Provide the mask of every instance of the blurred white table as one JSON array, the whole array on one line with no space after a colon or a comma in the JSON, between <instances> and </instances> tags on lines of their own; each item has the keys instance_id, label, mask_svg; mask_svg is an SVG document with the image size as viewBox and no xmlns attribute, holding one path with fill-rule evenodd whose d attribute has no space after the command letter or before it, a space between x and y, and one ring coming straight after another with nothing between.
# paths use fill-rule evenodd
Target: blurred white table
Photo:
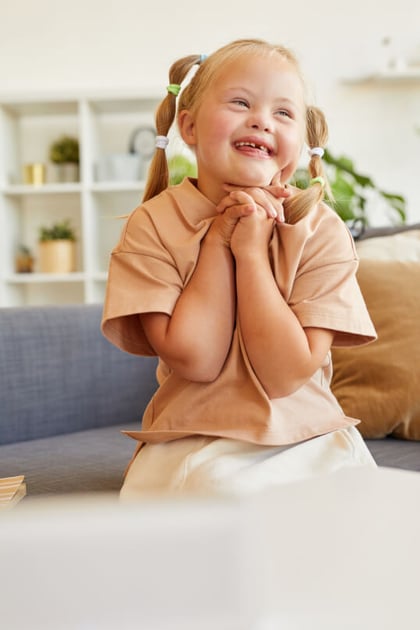
<instances>
[{"instance_id":1,"label":"blurred white table","mask_svg":"<svg viewBox=\"0 0 420 630\"><path fill-rule=\"evenodd\" d=\"M420 474L388 469L369 470L355 469L290 485L244 499L216 499L150 500L138 506L119 505L112 497L87 496L24 502L0 518L0 626L8 630L96 630L282 630L418 630L420 624L418 600L420 583Z\"/></svg>"},{"instance_id":2,"label":"blurred white table","mask_svg":"<svg viewBox=\"0 0 420 630\"><path fill-rule=\"evenodd\" d=\"M265 556L268 560L266 582L269 588L267 609L272 610L272 629L305 630L418 630L420 626L420 473L392 469L380 468L376 470L351 470L285 487L259 498L267 514L265 534Z\"/></svg>"}]
</instances>

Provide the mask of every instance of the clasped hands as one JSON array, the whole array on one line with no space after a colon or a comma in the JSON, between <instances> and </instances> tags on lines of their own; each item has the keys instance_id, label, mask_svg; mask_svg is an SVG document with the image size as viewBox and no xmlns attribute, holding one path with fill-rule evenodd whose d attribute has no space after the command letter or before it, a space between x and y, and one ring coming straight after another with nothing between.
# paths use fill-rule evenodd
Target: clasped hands
<instances>
[{"instance_id":1,"label":"clasped hands","mask_svg":"<svg viewBox=\"0 0 420 630\"><path fill-rule=\"evenodd\" d=\"M244 247L248 249L255 245L263 245L265 249L270 238L275 224L284 222L283 200L291 195L289 190L280 184L280 177L276 174L270 185L262 187L242 187L226 184L224 188L228 194L221 200L216 209L219 216L215 223L226 245L230 247L234 255L239 248Z\"/></svg>"}]
</instances>

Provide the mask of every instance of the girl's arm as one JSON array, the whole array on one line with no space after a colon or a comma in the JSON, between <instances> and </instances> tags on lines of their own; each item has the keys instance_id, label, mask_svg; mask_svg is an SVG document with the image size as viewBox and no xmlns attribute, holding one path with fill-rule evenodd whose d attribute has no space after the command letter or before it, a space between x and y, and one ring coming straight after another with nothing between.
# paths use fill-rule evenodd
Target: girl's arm
<instances>
[{"instance_id":1,"label":"girl's arm","mask_svg":"<svg viewBox=\"0 0 420 630\"><path fill-rule=\"evenodd\" d=\"M242 334L249 359L257 376L270 398L282 397L291 394L307 381L322 364L330 348L334 333L329 330L314 328L302 328L301 324L280 293L271 269L268 252L268 245L273 229L273 222L261 208L256 207L255 212L247 218L241 219L232 234L231 245L236 263L237 308Z\"/></svg>"},{"instance_id":2,"label":"girl's arm","mask_svg":"<svg viewBox=\"0 0 420 630\"><path fill-rule=\"evenodd\" d=\"M171 316L156 312L139 315L147 338L155 351L171 369L183 378L194 381L208 382L216 379L224 364L231 344L236 312L236 294L233 258L230 249L230 237L239 216L245 216L248 211L245 206L230 209L215 218L202 242L196 268L178 300Z\"/></svg>"}]
</instances>

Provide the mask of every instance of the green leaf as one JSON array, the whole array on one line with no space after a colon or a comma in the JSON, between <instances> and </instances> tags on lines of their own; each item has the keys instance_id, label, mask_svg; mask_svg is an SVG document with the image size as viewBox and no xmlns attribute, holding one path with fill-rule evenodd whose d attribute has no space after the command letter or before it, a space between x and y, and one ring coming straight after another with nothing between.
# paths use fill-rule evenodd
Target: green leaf
<instances>
[{"instance_id":1,"label":"green leaf","mask_svg":"<svg viewBox=\"0 0 420 630\"><path fill-rule=\"evenodd\" d=\"M386 202L386 210L391 211L391 217L402 223L406 223L406 200L402 195L385 192L376 186L371 177L357 172L352 160L346 156L335 157L330 151L326 149L323 159L326 165L326 170L334 200L325 199L342 219L349 222L359 220L368 226L368 201L362 193L364 189L369 188L377 195L381 196ZM292 183L303 190L309 186L309 175L307 169L297 169Z\"/></svg>"},{"instance_id":2,"label":"green leaf","mask_svg":"<svg viewBox=\"0 0 420 630\"><path fill-rule=\"evenodd\" d=\"M53 240L68 240L75 241L76 237L75 232L70 223L70 219L67 219L52 225L51 227L40 226L39 231L39 241L43 242Z\"/></svg>"},{"instance_id":3,"label":"green leaf","mask_svg":"<svg viewBox=\"0 0 420 630\"><path fill-rule=\"evenodd\" d=\"M169 181L170 185L174 185L182 182L185 177L197 177L197 169L196 164L192 162L189 158L181 154L177 154L172 157L168 160L169 177Z\"/></svg>"}]
</instances>

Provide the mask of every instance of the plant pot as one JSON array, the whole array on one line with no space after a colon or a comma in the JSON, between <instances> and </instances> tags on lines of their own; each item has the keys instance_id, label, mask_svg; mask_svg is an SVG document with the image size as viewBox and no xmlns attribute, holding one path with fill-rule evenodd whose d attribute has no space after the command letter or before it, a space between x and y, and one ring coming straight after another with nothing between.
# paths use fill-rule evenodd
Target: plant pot
<instances>
[{"instance_id":1,"label":"plant pot","mask_svg":"<svg viewBox=\"0 0 420 630\"><path fill-rule=\"evenodd\" d=\"M29 254L21 253L16 256L15 263L16 273L31 273L33 270L34 258Z\"/></svg>"},{"instance_id":2,"label":"plant pot","mask_svg":"<svg viewBox=\"0 0 420 630\"><path fill-rule=\"evenodd\" d=\"M75 245L74 241L68 240L53 240L49 241L44 241L39 243L39 270L43 273L69 273L75 271Z\"/></svg>"},{"instance_id":3,"label":"plant pot","mask_svg":"<svg viewBox=\"0 0 420 630\"><path fill-rule=\"evenodd\" d=\"M55 175L55 180L60 183L70 183L79 181L79 165L76 163L62 163L54 165Z\"/></svg>"}]
</instances>

